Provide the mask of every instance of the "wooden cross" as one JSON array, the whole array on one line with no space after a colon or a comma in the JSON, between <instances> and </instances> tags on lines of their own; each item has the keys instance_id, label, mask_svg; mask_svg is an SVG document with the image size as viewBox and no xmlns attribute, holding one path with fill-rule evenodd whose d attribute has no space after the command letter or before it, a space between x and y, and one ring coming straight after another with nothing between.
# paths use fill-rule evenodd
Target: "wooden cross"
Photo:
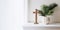
<instances>
[{"instance_id":1,"label":"wooden cross","mask_svg":"<svg viewBox=\"0 0 60 30\"><path fill-rule=\"evenodd\" d=\"M37 14L40 12L36 9L35 8L35 12L33 12L35 15L35 20L34 24L38 24L37 18Z\"/></svg>"}]
</instances>

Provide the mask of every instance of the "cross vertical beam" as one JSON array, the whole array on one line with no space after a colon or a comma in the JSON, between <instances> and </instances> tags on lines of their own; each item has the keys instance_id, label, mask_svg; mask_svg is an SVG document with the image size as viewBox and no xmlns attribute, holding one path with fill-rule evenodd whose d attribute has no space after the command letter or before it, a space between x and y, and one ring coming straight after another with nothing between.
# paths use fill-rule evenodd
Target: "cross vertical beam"
<instances>
[{"instance_id":1,"label":"cross vertical beam","mask_svg":"<svg viewBox=\"0 0 60 30\"><path fill-rule=\"evenodd\" d=\"M34 13L33 11L34 14L35 12L35 20L34 24L38 24L37 18L38 10L36 8Z\"/></svg>"}]
</instances>

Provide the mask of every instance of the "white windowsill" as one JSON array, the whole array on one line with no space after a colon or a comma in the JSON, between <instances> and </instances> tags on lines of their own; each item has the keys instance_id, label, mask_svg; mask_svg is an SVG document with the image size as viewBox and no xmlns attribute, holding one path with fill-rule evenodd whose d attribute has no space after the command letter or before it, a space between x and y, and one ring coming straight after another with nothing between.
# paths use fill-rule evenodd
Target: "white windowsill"
<instances>
[{"instance_id":1,"label":"white windowsill","mask_svg":"<svg viewBox=\"0 0 60 30\"><path fill-rule=\"evenodd\" d=\"M60 27L60 23L55 23L46 25L41 23L40 24L28 23L26 24L24 24L23 27Z\"/></svg>"}]
</instances>

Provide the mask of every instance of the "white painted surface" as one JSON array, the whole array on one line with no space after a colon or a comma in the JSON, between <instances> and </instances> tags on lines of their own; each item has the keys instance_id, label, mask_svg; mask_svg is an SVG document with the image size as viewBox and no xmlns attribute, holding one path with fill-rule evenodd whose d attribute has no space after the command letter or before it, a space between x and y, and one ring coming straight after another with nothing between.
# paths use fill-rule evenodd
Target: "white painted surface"
<instances>
[{"instance_id":1,"label":"white painted surface","mask_svg":"<svg viewBox=\"0 0 60 30\"><path fill-rule=\"evenodd\" d=\"M45 27L49 27L47 28L52 27L60 27L60 23L58 23L46 24L38 23L40 24L28 23L26 24L24 24L23 27L42 27L40 28Z\"/></svg>"},{"instance_id":2,"label":"white painted surface","mask_svg":"<svg viewBox=\"0 0 60 30\"><path fill-rule=\"evenodd\" d=\"M47 25L43 24L39 23L41 24L39 24L27 23L28 24L24 24L23 29L26 30L60 30L60 23L50 24Z\"/></svg>"},{"instance_id":3,"label":"white painted surface","mask_svg":"<svg viewBox=\"0 0 60 30\"><path fill-rule=\"evenodd\" d=\"M36 9L40 9L40 7L43 3L44 4L48 5L52 3L57 3L58 5L59 6L54 9L55 11L53 15L53 21L56 22L60 22L60 0L29 0L28 3L28 11L27 9L28 13L28 22L34 22L35 18L34 17L33 11ZM39 16L38 14L38 19L40 22Z\"/></svg>"},{"instance_id":4,"label":"white painted surface","mask_svg":"<svg viewBox=\"0 0 60 30\"><path fill-rule=\"evenodd\" d=\"M60 27L56 28L55 26L54 28L52 27L47 28L46 26L46 28L42 27L43 28L37 27L24 27L24 30L60 30Z\"/></svg>"}]
</instances>

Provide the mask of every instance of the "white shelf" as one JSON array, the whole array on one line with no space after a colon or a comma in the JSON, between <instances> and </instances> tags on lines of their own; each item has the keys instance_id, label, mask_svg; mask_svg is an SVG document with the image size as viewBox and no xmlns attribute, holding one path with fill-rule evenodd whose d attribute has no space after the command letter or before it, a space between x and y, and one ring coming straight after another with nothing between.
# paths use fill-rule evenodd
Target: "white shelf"
<instances>
[{"instance_id":1,"label":"white shelf","mask_svg":"<svg viewBox=\"0 0 60 30\"><path fill-rule=\"evenodd\" d=\"M41 24L43 23L37 24L32 23L28 23L23 25L25 27L60 27L60 23L56 23L45 25L47 24Z\"/></svg>"}]
</instances>

